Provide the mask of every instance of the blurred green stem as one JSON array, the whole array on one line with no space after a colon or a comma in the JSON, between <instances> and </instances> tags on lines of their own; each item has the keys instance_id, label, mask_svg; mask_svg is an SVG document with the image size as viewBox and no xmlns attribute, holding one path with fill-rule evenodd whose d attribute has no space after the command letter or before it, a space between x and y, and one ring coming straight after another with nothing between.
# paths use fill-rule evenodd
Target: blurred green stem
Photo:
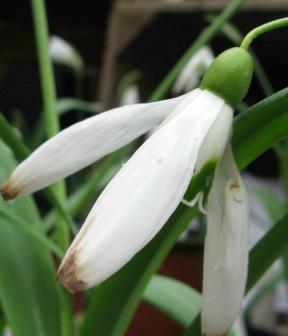
<instances>
[{"instance_id":1,"label":"blurred green stem","mask_svg":"<svg viewBox=\"0 0 288 336\"><path fill-rule=\"evenodd\" d=\"M41 80L42 96L44 108L44 113L46 121L47 137L51 137L57 133L60 129L56 106L56 91L54 78L52 64L49 54L48 47L48 28L47 19L44 1L42 0L32 0L32 6L36 39ZM58 220L59 225L58 230L59 245L64 249L68 247L69 243L69 231L65 221L61 217ZM54 185L55 192L59 201L63 204L65 203L65 187L64 182L60 182Z\"/></svg>"},{"instance_id":2,"label":"blurred green stem","mask_svg":"<svg viewBox=\"0 0 288 336\"><path fill-rule=\"evenodd\" d=\"M47 19L44 0L32 0L32 7L38 55L41 81L42 95L48 137L51 137L57 133L60 129L58 117L56 109L56 91L52 65L48 49L48 28ZM73 335L73 323L71 299L70 295L62 291L62 336L69 336ZM57 232L60 247L64 249L69 245L69 230L68 226L61 216L59 216L58 221L59 224ZM56 196L61 205L65 204L65 186L64 182L59 182L54 187Z\"/></svg>"},{"instance_id":3,"label":"blurred green stem","mask_svg":"<svg viewBox=\"0 0 288 336\"><path fill-rule=\"evenodd\" d=\"M285 196L286 200L286 203L288 203L288 139L286 138L280 143L274 146L275 151L278 157L280 168L280 173L284 187Z\"/></svg>"}]
</instances>

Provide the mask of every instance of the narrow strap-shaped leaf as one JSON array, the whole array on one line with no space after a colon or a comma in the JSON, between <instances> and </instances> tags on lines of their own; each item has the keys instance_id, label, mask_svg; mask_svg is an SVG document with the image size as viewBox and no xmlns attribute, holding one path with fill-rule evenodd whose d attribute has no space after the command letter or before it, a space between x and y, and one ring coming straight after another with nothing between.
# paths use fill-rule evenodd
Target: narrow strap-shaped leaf
<instances>
[{"instance_id":1,"label":"narrow strap-shaped leaf","mask_svg":"<svg viewBox=\"0 0 288 336\"><path fill-rule=\"evenodd\" d=\"M144 293L143 298L144 300L154 306L161 311L169 316L174 320L180 324L183 328L187 328L196 316L198 315L201 308L201 295L193 288L182 282L166 276L154 275L150 281ZM229 332L229 336L236 335L232 332Z\"/></svg>"},{"instance_id":2,"label":"narrow strap-shaped leaf","mask_svg":"<svg viewBox=\"0 0 288 336\"><path fill-rule=\"evenodd\" d=\"M285 211L285 206L284 202L279 199L273 192L272 194L270 189L266 188L262 185L253 184L250 188L251 192L253 192L262 203L263 205L266 209L272 221L278 221L284 215Z\"/></svg>"},{"instance_id":3,"label":"narrow strap-shaped leaf","mask_svg":"<svg viewBox=\"0 0 288 336\"><path fill-rule=\"evenodd\" d=\"M269 293L275 289L276 285L278 285L282 279L283 281L284 279L284 274L283 270L281 270L270 278L268 282L260 285L260 282L255 294L253 293L254 294L252 298L249 302L247 306L245 304L245 309L244 311L246 317L249 318L249 315L254 312L253 311L254 307Z\"/></svg>"},{"instance_id":4,"label":"narrow strap-shaped leaf","mask_svg":"<svg viewBox=\"0 0 288 336\"><path fill-rule=\"evenodd\" d=\"M138 304L145 286L150 278L160 265L162 261L174 244L180 234L190 222L197 212L194 208L190 209L180 204L175 212L157 236L139 253L124 267L112 277L95 289L89 309L82 328L81 335L86 336L93 335L97 332L99 336L108 334L112 336L116 336L123 335L130 319ZM283 90L257 104L248 110L241 119L236 119L234 126L236 132L236 136L233 140L234 150L238 164L243 168L269 147L269 143L263 142L262 138L255 138L255 125L252 129L248 123L253 122L257 125L258 132L262 137L268 124L272 123L274 118L278 119L287 113L288 105L284 103L288 101L288 90ZM255 142L260 141L260 146L254 146L254 151L247 156L241 161L239 149L243 142L251 144L251 137ZM267 137L271 140L271 145L288 133L288 122L284 128L272 137ZM193 186L192 193L188 199L192 199L202 187L204 179L195 182L192 178ZM265 115L263 122L260 116ZM249 146L246 150L250 151Z\"/></svg>"},{"instance_id":5,"label":"narrow strap-shaped leaf","mask_svg":"<svg viewBox=\"0 0 288 336\"><path fill-rule=\"evenodd\" d=\"M193 319L196 317L200 310L201 306L201 295L193 288L177 280L164 276L155 275L153 276L144 293L143 298L145 301L153 305L179 323L182 327L187 328Z\"/></svg>"},{"instance_id":6,"label":"narrow strap-shaped leaf","mask_svg":"<svg viewBox=\"0 0 288 336\"><path fill-rule=\"evenodd\" d=\"M0 218L0 233L1 237L0 252L0 298L5 314L8 323L12 330L14 336L60 336L60 314L58 293L52 261L50 257L49 252L42 244L35 240L32 236L12 223Z\"/></svg>"},{"instance_id":7,"label":"narrow strap-shaped leaf","mask_svg":"<svg viewBox=\"0 0 288 336\"><path fill-rule=\"evenodd\" d=\"M55 253L55 255L62 259L64 255L64 252L47 237L46 236L43 232L44 231L40 231L40 228L36 228L30 225L21 217L11 211L6 210L4 207L0 207L0 218L7 220L7 221L16 225L36 239L37 241L42 243L44 246L50 250Z\"/></svg>"},{"instance_id":8,"label":"narrow strap-shaped leaf","mask_svg":"<svg viewBox=\"0 0 288 336\"><path fill-rule=\"evenodd\" d=\"M257 244L251 251L250 254L247 285L247 291L249 291L265 272L273 263L274 261L282 255L282 253L288 245L288 212L284 217L275 224L268 232Z\"/></svg>"},{"instance_id":9,"label":"narrow strap-shaped leaf","mask_svg":"<svg viewBox=\"0 0 288 336\"><path fill-rule=\"evenodd\" d=\"M32 197L27 196L12 202L6 203L0 197L0 211L2 215L7 214L6 218L0 215L0 300L5 316L6 321L12 330L13 336L60 336L60 311L58 285L56 284L52 259L48 249L29 233L21 228L14 222L15 216L19 216L28 225L35 230L39 229L38 223L39 219L34 213ZM6 178L15 165L13 160L11 151L0 141L0 153L1 159L0 172L0 176Z\"/></svg>"},{"instance_id":10,"label":"narrow strap-shaped leaf","mask_svg":"<svg viewBox=\"0 0 288 336\"><path fill-rule=\"evenodd\" d=\"M249 162L250 162L288 134L288 88L285 88L249 108L246 112L242 113L235 119L234 126L234 131L232 141L234 153L237 159L237 163L240 168L242 168Z\"/></svg>"}]
</instances>

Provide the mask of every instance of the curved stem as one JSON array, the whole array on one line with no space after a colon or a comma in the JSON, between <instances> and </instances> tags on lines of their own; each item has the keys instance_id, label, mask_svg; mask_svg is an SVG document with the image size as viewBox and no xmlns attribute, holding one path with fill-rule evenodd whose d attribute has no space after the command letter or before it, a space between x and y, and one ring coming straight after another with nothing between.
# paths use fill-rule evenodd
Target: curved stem
<instances>
[{"instance_id":1,"label":"curved stem","mask_svg":"<svg viewBox=\"0 0 288 336\"><path fill-rule=\"evenodd\" d=\"M253 51L250 51L250 53L253 57L254 63L254 69L256 78L257 78L260 85L265 96L267 97L271 95L275 92L269 79L264 68L259 59ZM221 31L224 36L234 43L237 47L240 45L244 37L237 27L230 22L227 22L222 26ZM215 17L212 15L207 15L207 18L208 22L212 22Z\"/></svg>"},{"instance_id":2,"label":"curved stem","mask_svg":"<svg viewBox=\"0 0 288 336\"><path fill-rule=\"evenodd\" d=\"M224 23L233 17L233 16L241 7L244 4L245 0L233 0L229 6L227 6L225 10L213 20L213 22L200 33L198 37L192 45L171 70L155 90L149 99L149 101L156 101L164 98L167 93L173 84L178 75L182 69L188 61L201 47L210 42L213 37L218 33Z\"/></svg>"},{"instance_id":3,"label":"curved stem","mask_svg":"<svg viewBox=\"0 0 288 336\"><path fill-rule=\"evenodd\" d=\"M250 45L254 39L262 35L275 29L276 29L288 26L288 17L287 17L285 18L284 18L272 21L258 27L257 27L248 33L244 38L241 45L241 48L248 50Z\"/></svg>"}]
</instances>

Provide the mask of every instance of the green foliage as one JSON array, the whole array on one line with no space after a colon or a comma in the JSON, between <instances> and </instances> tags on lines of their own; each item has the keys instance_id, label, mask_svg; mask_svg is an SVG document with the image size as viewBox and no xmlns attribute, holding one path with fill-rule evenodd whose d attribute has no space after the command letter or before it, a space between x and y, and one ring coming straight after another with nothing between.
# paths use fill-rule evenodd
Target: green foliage
<instances>
[{"instance_id":1,"label":"green foliage","mask_svg":"<svg viewBox=\"0 0 288 336\"><path fill-rule=\"evenodd\" d=\"M31 229L38 230L40 223L40 218L36 207L32 197L24 197L9 204L0 199L0 234L1 238L0 251L0 299L7 322L11 328L14 336L60 336L60 320L59 289L55 279L53 263L51 255L46 247L26 231L22 229L12 221L3 216L3 211L20 216L21 220L27 222ZM11 151L1 141L0 146L0 154L1 158L0 173L0 178L7 178L10 172L15 166Z\"/></svg>"},{"instance_id":2,"label":"green foliage","mask_svg":"<svg viewBox=\"0 0 288 336\"><path fill-rule=\"evenodd\" d=\"M181 282L165 276L157 275L153 276L144 293L143 298L145 301L153 305L179 323L182 327L187 328L200 311L201 307L201 295L196 290Z\"/></svg>"}]
</instances>

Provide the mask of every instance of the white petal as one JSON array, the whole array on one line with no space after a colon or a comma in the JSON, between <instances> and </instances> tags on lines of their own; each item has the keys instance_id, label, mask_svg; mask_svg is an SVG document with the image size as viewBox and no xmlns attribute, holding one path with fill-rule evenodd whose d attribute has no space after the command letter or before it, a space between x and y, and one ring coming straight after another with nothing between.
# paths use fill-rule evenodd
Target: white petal
<instances>
[{"instance_id":1,"label":"white petal","mask_svg":"<svg viewBox=\"0 0 288 336\"><path fill-rule=\"evenodd\" d=\"M69 249L60 268L58 278L70 291L75 291L90 287L104 280L114 273L130 260L133 256L155 236L174 211L180 202L186 190L193 173L201 144L204 138L224 104L223 100L206 91L201 91L199 95L192 103L188 101L182 108L182 112L161 126L135 153L108 185L95 204L76 238Z\"/></svg>"},{"instance_id":2,"label":"white petal","mask_svg":"<svg viewBox=\"0 0 288 336\"><path fill-rule=\"evenodd\" d=\"M190 94L172 99L154 103L131 105L110 110L87 119L68 128L58 134L43 144L18 166L9 179L1 188L1 192L8 198L12 198L16 196L34 192L47 186L62 178L66 177L98 160L108 154L130 142L161 123L166 116L176 107L178 103L189 96L191 99L199 92L196 90Z\"/></svg>"},{"instance_id":3,"label":"white petal","mask_svg":"<svg viewBox=\"0 0 288 336\"><path fill-rule=\"evenodd\" d=\"M208 336L217 336L226 334L239 314L244 293L247 275L248 255L248 227L249 215L246 192L235 163L230 145L229 145L226 150L219 166L217 167L215 176L208 199L207 233L205 241L204 262L203 295L202 318L202 333Z\"/></svg>"},{"instance_id":4,"label":"white petal","mask_svg":"<svg viewBox=\"0 0 288 336\"><path fill-rule=\"evenodd\" d=\"M62 64L72 68L76 71L82 71L83 69L83 61L78 51L69 43L63 39L57 36L51 36L49 39L49 53L53 61L56 63Z\"/></svg>"},{"instance_id":5,"label":"white petal","mask_svg":"<svg viewBox=\"0 0 288 336\"><path fill-rule=\"evenodd\" d=\"M204 46L197 51L186 64L183 68L174 85L172 89L172 94L177 95L184 91L184 92L188 92L198 86L201 77L206 70L213 61L214 60L214 56L210 47Z\"/></svg>"},{"instance_id":6,"label":"white petal","mask_svg":"<svg viewBox=\"0 0 288 336\"><path fill-rule=\"evenodd\" d=\"M136 104L140 102L139 88L138 87L135 83L127 88L126 89L122 95L120 103L121 106Z\"/></svg>"},{"instance_id":7,"label":"white petal","mask_svg":"<svg viewBox=\"0 0 288 336\"><path fill-rule=\"evenodd\" d=\"M201 147L196 167L195 173L198 173L208 161L213 160L218 161L222 156L229 140L231 133L232 126L233 120L233 110L229 105L225 104L222 108L220 112L208 133Z\"/></svg>"}]
</instances>

